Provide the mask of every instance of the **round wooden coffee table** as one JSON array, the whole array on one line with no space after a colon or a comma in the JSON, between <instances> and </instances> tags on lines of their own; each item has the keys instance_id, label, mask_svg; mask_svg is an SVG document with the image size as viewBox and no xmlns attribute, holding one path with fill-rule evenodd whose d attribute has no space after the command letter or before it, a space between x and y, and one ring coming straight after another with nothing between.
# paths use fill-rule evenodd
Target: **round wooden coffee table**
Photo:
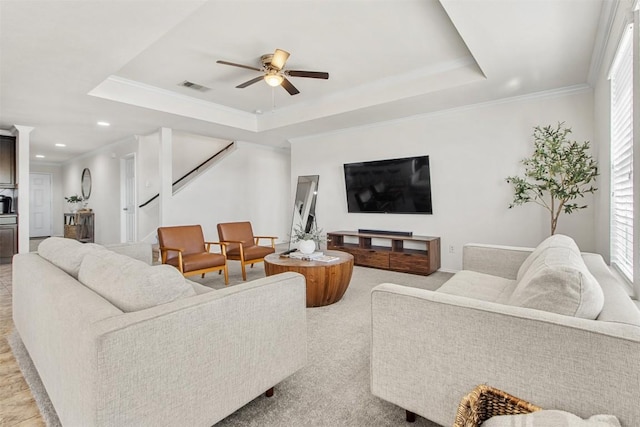
<instances>
[{"instance_id":1,"label":"round wooden coffee table","mask_svg":"<svg viewBox=\"0 0 640 427\"><path fill-rule=\"evenodd\" d=\"M340 300L348 287L352 275L354 260L351 254L345 252L328 250L323 253L329 256L339 257L339 259L331 262L309 261L286 257L282 257L278 254L269 254L264 259L265 272L267 276L290 271L297 272L305 276L306 280L306 307L317 307L332 304Z\"/></svg>"}]
</instances>

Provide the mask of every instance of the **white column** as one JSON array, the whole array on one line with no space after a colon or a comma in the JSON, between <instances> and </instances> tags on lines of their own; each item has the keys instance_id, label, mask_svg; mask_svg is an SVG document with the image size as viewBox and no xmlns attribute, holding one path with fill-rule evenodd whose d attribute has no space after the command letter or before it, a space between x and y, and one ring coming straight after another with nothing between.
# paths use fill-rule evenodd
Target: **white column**
<instances>
[{"instance_id":1,"label":"white column","mask_svg":"<svg viewBox=\"0 0 640 427\"><path fill-rule=\"evenodd\" d=\"M29 240L30 235L29 222L30 213L29 200L30 182L29 178L30 168L29 164L30 158L30 132L35 128L27 126L14 125L16 140L16 161L17 169L16 182L18 189L17 193L18 197L18 253L28 253L30 249Z\"/></svg>"},{"instance_id":2,"label":"white column","mask_svg":"<svg viewBox=\"0 0 640 427\"><path fill-rule=\"evenodd\" d=\"M160 128L160 150L159 163L160 179L159 202L159 226L170 224L171 218L170 209L172 194L172 128Z\"/></svg>"}]
</instances>

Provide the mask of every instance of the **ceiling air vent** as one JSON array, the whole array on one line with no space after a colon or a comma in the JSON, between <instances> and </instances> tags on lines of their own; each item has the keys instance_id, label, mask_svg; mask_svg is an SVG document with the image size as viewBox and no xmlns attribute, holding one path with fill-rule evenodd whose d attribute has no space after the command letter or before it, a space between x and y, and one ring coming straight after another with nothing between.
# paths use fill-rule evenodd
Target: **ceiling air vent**
<instances>
[{"instance_id":1,"label":"ceiling air vent","mask_svg":"<svg viewBox=\"0 0 640 427\"><path fill-rule=\"evenodd\" d=\"M180 86L188 88L202 92L205 92L211 90L211 88L192 82L186 80L178 84Z\"/></svg>"}]
</instances>

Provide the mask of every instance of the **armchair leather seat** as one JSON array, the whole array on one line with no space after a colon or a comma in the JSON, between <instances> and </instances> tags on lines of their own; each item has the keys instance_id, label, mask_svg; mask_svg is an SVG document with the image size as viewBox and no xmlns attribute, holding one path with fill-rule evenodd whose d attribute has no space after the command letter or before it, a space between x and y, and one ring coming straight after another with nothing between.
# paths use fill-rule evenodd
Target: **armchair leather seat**
<instances>
[{"instance_id":1,"label":"armchair leather seat","mask_svg":"<svg viewBox=\"0 0 640 427\"><path fill-rule=\"evenodd\" d=\"M225 258L223 255L215 253L199 253L195 254L182 255L183 267L185 271L191 271L205 269L216 266L224 266L226 262ZM178 267L179 261L177 257L166 260L168 264Z\"/></svg>"},{"instance_id":2,"label":"armchair leather seat","mask_svg":"<svg viewBox=\"0 0 640 427\"><path fill-rule=\"evenodd\" d=\"M244 249L244 255L245 259L250 260L254 259L263 258L268 255L275 252L275 249L271 247L266 247L254 245L249 246L245 244ZM240 255L240 249L239 247L233 250L229 250L227 253L227 257L230 259L239 259Z\"/></svg>"}]
</instances>

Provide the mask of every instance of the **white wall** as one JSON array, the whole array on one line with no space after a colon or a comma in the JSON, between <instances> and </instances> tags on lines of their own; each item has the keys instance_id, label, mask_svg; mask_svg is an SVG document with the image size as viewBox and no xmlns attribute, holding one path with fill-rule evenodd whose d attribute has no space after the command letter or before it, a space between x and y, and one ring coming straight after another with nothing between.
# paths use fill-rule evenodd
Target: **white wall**
<instances>
[{"instance_id":1,"label":"white wall","mask_svg":"<svg viewBox=\"0 0 640 427\"><path fill-rule=\"evenodd\" d=\"M182 132L172 131L172 183L180 178L207 159L228 145L230 141ZM156 132L145 136L138 136L139 148L136 162L138 186L138 205L142 204L160 192L159 169L160 133ZM138 210L138 239L156 243L155 236L160 217L158 200Z\"/></svg>"},{"instance_id":2,"label":"white wall","mask_svg":"<svg viewBox=\"0 0 640 427\"><path fill-rule=\"evenodd\" d=\"M121 212L120 201L120 158L137 151L138 144L136 138L131 137L64 163L62 167L63 183L62 181L63 197L75 194L82 195L81 186L81 176L84 168L90 168L92 180L92 188L88 205L95 213L95 242L104 244L120 242L120 216Z\"/></svg>"},{"instance_id":3,"label":"white wall","mask_svg":"<svg viewBox=\"0 0 640 427\"><path fill-rule=\"evenodd\" d=\"M208 240L218 240L216 226L217 222L250 220L257 234L277 235L282 242L287 240L291 219L292 206L290 184L289 150L275 149L254 144L239 142L237 150L193 181L170 199L169 217L163 225L202 224ZM158 192L159 154L159 137L157 133L147 136L134 137L65 163L62 168L62 196L81 194L80 181L82 171L86 166L91 170L93 187L89 205L95 212L96 243L112 243L120 241L120 158L136 152L137 188L137 199L139 205ZM138 209L138 240L151 236L148 240L155 242L155 230L158 225L158 202L154 201L145 208ZM177 141L183 152L186 143L193 147L197 158L189 169L195 166L203 160L202 138L197 137L195 142L178 133ZM178 163L184 165L185 159L182 155Z\"/></svg>"},{"instance_id":4,"label":"white wall","mask_svg":"<svg viewBox=\"0 0 640 427\"><path fill-rule=\"evenodd\" d=\"M462 244L469 242L534 246L550 234L550 221L547 211L532 203L508 210L513 194L511 186L504 181L508 175L522 174L521 160L533 152L533 126L564 122L574 130L570 137L579 141L590 140L595 146L593 123L593 96L591 91L531 97L417 117L329 134L293 140L291 149L292 181L299 175L320 175L317 208L318 225L326 231L339 230L355 230L359 228L410 231L417 235L440 236L442 245L442 269L454 271L461 268ZM411 156L430 155L433 215L381 214L359 214L347 213L343 167L344 163ZM590 207L574 214L561 216L557 232L572 236L584 251L595 250L593 196L584 199ZM449 253L449 246L453 246L454 253Z\"/></svg>"},{"instance_id":5,"label":"white wall","mask_svg":"<svg viewBox=\"0 0 640 427\"><path fill-rule=\"evenodd\" d=\"M290 180L289 150L277 149L244 142L237 142L237 149L182 190L173 195L169 215L164 225L201 224L207 239L217 241L218 237L216 225L221 222L251 221L255 235L273 235L278 237L278 242L288 241L288 235L290 231L293 202L291 197Z\"/></svg>"}]
</instances>

